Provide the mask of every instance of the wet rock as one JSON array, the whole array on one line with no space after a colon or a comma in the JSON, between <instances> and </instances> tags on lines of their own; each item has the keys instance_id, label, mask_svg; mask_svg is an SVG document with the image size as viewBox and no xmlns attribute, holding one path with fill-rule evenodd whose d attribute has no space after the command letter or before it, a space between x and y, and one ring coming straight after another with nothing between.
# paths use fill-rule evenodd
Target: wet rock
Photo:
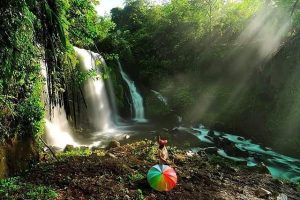
<instances>
[{"instance_id":1,"label":"wet rock","mask_svg":"<svg viewBox=\"0 0 300 200\"><path fill-rule=\"evenodd\" d=\"M268 174L269 172L269 171L266 165L262 162L261 162L258 167L259 167L259 172L262 173Z\"/></svg>"},{"instance_id":2,"label":"wet rock","mask_svg":"<svg viewBox=\"0 0 300 200\"><path fill-rule=\"evenodd\" d=\"M80 150L84 150L82 151L87 150L90 148L86 146L82 146L81 145Z\"/></svg>"},{"instance_id":3,"label":"wet rock","mask_svg":"<svg viewBox=\"0 0 300 200\"><path fill-rule=\"evenodd\" d=\"M209 130L208 135L209 136L213 137L214 135L214 131L213 130Z\"/></svg>"},{"instance_id":4,"label":"wet rock","mask_svg":"<svg viewBox=\"0 0 300 200\"><path fill-rule=\"evenodd\" d=\"M262 162L263 160L261 155L255 154L251 156L255 159L256 162Z\"/></svg>"},{"instance_id":5,"label":"wet rock","mask_svg":"<svg viewBox=\"0 0 300 200\"><path fill-rule=\"evenodd\" d=\"M115 140L112 141L108 144L107 149L110 149L120 147L120 142L119 142Z\"/></svg>"},{"instance_id":6,"label":"wet rock","mask_svg":"<svg viewBox=\"0 0 300 200\"><path fill-rule=\"evenodd\" d=\"M288 198L286 194L281 193L281 195L280 193L277 197L277 200L288 200Z\"/></svg>"},{"instance_id":7,"label":"wet rock","mask_svg":"<svg viewBox=\"0 0 300 200\"><path fill-rule=\"evenodd\" d=\"M205 148L201 151L203 151L207 154L217 154L218 148L216 147L209 147Z\"/></svg>"},{"instance_id":8,"label":"wet rock","mask_svg":"<svg viewBox=\"0 0 300 200\"><path fill-rule=\"evenodd\" d=\"M130 137L130 136L126 134L124 137L124 139L129 139Z\"/></svg>"},{"instance_id":9,"label":"wet rock","mask_svg":"<svg viewBox=\"0 0 300 200\"><path fill-rule=\"evenodd\" d=\"M234 143L229 140L225 138L217 139L216 138L214 139L217 145L217 147L222 148L228 155L236 157L248 157L250 156L248 152L247 151L243 151L237 148Z\"/></svg>"},{"instance_id":10,"label":"wet rock","mask_svg":"<svg viewBox=\"0 0 300 200\"><path fill-rule=\"evenodd\" d=\"M65 149L64 147L64 152L69 152L75 150L75 147L72 145L66 145Z\"/></svg>"},{"instance_id":11,"label":"wet rock","mask_svg":"<svg viewBox=\"0 0 300 200\"><path fill-rule=\"evenodd\" d=\"M179 131L178 127L175 127L171 129L170 132L172 134L176 134L180 133L180 129Z\"/></svg>"},{"instance_id":12,"label":"wet rock","mask_svg":"<svg viewBox=\"0 0 300 200\"><path fill-rule=\"evenodd\" d=\"M255 190L255 195L260 198L266 198L270 196L271 194L271 192L263 188L259 188Z\"/></svg>"},{"instance_id":13,"label":"wet rock","mask_svg":"<svg viewBox=\"0 0 300 200\"><path fill-rule=\"evenodd\" d=\"M241 141L244 141L245 139L245 138L238 136L237 139Z\"/></svg>"}]
</instances>

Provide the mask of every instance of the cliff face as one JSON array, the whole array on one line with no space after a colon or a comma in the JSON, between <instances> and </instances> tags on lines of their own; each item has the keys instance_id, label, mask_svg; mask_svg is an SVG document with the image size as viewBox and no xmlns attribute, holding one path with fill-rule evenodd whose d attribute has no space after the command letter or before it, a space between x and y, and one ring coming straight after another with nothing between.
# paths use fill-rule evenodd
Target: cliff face
<instances>
[{"instance_id":1,"label":"cliff face","mask_svg":"<svg viewBox=\"0 0 300 200\"><path fill-rule=\"evenodd\" d=\"M23 171L31 167L33 163L37 162L39 156L36 143L32 138L24 138L14 137L5 143L1 144L0 149L0 178L6 178L6 177L14 175Z\"/></svg>"}]
</instances>

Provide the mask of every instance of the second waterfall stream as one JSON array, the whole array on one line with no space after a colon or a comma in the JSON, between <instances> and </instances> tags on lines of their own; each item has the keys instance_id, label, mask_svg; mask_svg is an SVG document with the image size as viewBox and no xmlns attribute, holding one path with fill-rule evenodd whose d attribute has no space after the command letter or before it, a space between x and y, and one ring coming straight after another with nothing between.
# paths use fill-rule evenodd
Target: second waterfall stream
<instances>
[{"instance_id":1,"label":"second waterfall stream","mask_svg":"<svg viewBox=\"0 0 300 200\"><path fill-rule=\"evenodd\" d=\"M70 102L76 102L73 105L74 115L71 119L67 119L64 106L61 107L57 106L54 111L54 115L46 117L47 126L46 127L46 139L49 145L63 148L68 144L76 146L80 145L95 146L121 134L118 125L118 121L119 115L116 106L113 88L109 79L105 80L102 77L101 69L107 67L105 61L101 55L85 49L74 47L75 52L79 61L81 72L86 73L93 72L93 76L87 78L82 85L76 87L78 97L74 99L69 97ZM123 70L119 62L119 69L123 79L128 86L134 110L133 120L137 122L146 122L144 114L143 99L137 90L133 82ZM43 73L46 73L45 69Z\"/></svg>"},{"instance_id":2,"label":"second waterfall stream","mask_svg":"<svg viewBox=\"0 0 300 200\"><path fill-rule=\"evenodd\" d=\"M123 79L126 83L128 86L130 93L132 101L133 106L134 116L133 120L139 122L144 123L142 122L147 122L144 111L143 99L141 95L138 91L134 83L124 71L118 59L118 64L121 75Z\"/></svg>"}]
</instances>

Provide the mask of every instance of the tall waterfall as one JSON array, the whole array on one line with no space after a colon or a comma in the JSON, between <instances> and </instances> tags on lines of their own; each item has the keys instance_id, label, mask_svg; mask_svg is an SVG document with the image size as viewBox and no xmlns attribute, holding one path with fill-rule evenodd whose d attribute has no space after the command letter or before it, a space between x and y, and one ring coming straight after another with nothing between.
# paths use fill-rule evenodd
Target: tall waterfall
<instances>
[{"instance_id":1,"label":"tall waterfall","mask_svg":"<svg viewBox=\"0 0 300 200\"><path fill-rule=\"evenodd\" d=\"M76 120L80 127L72 127L66 116L65 108L63 107L56 106L52 108L51 116L48 111L45 121L46 121L46 132L45 139L49 145L63 148L68 144L76 146L84 145L89 146L94 146L101 145L108 141L113 137L117 137L122 133L115 131L115 123L117 120L118 115L115 103L113 88L109 79L105 80L101 77L100 70L97 65L102 65L99 67L106 67L104 59L98 54L87 50L74 47L75 52L80 62L81 71L88 72L95 70L96 74L96 77L90 77L83 82L82 95L84 99L84 104L76 99L70 99L78 104L74 108L73 104ZM45 83L45 88L43 98L46 104L46 110L50 110L47 100L48 96L47 85L47 81ZM42 62L42 73L46 80L47 80L47 74L45 62Z\"/></svg>"},{"instance_id":2,"label":"tall waterfall","mask_svg":"<svg viewBox=\"0 0 300 200\"><path fill-rule=\"evenodd\" d=\"M83 94L87 105L87 112L85 117L87 118L89 123L93 126L92 128L100 132L108 132L113 129L114 125L113 123L112 116L111 108L107 94L104 81L102 77L89 78L89 79L85 81L84 86ZM87 72L93 70L99 71L97 68L97 63L103 62L103 58L98 54L87 50L74 47L76 53L80 61L81 70Z\"/></svg>"},{"instance_id":3,"label":"tall waterfall","mask_svg":"<svg viewBox=\"0 0 300 200\"><path fill-rule=\"evenodd\" d=\"M134 120L138 122L146 122L147 120L145 119L144 112L143 99L139 92L138 92L136 87L134 83L129 77L123 70L120 62L118 60L118 64L121 75L124 80L127 84L129 88L132 100L134 112Z\"/></svg>"},{"instance_id":4,"label":"tall waterfall","mask_svg":"<svg viewBox=\"0 0 300 200\"><path fill-rule=\"evenodd\" d=\"M119 124L120 126L120 118L118 110L116 101L116 97L113 86L111 78L110 77L104 80L104 81L109 99L111 109L112 119L113 123L118 126ZM101 56L100 55L101 62L104 67L107 68L107 65L105 59Z\"/></svg>"},{"instance_id":5,"label":"tall waterfall","mask_svg":"<svg viewBox=\"0 0 300 200\"><path fill-rule=\"evenodd\" d=\"M51 115L50 116L49 109L48 93L47 80L47 75L46 66L44 61L41 62L42 70L42 74L44 77L46 81L45 80L44 91L42 97L46 105L46 116L45 120L46 124L45 128L46 134L45 133L47 143L52 146L57 146L55 147L63 148L68 144L76 146L80 145L74 140L69 122L67 119L66 114L64 107L59 107L61 106L57 105L53 108L52 109Z\"/></svg>"}]
</instances>

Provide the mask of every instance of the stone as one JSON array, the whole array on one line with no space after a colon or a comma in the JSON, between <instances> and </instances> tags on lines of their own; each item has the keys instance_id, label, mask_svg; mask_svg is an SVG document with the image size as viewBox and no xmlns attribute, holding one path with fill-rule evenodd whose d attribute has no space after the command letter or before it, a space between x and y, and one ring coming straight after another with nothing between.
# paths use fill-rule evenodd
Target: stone
<instances>
[{"instance_id":1,"label":"stone","mask_svg":"<svg viewBox=\"0 0 300 200\"><path fill-rule=\"evenodd\" d=\"M192 157L197 153L191 152L193 151L189 151L187 152L186 153L187 157Z\"/></svg>"},{"instance_id":2,"label":"stone","mask_svg":"<svg viewBox=\"0 0 300 200\"><path fill-rule=\"evenodd\" d=\"M81 145L80 150L84 151L89 149L89 147L87 146L82 146Z\"/></svg>"},{"instance_id":3,"label":"stone","mask_svg":"<svg viewBox=\"0 0 300 200\"><path fill-rule=\"evenodd\" d=\"M105 156L108 157L115 159L117 158L114 154L110 153L106 153Z\"/></svg>"},{"instance_id":4,"label":"stone","mask_svg":"<svg viewBox=\"0 0 300 200\"><path fill-rule=\"evenodd\" d=\"M131 137L129 135L125 135L124 137L125 139L129 139Z\"/></svg>"},{"instance_id":5,"label":"stone","mask_svg":"<svg viewBox=\"0 0 300 200\"><path fill-rule=\"evenodd\" d=\"M277 200L288 200L288 198L286 194L281 193L281 195L280 193L277 197Z\"/></svg>"},{"instance_id":6,"label":"stone","mask_svg":"<svg viewBox=\"0 0 300 200\"><path fill-rule=\"evenodd\" d=\"M214 135L214 131L213 130L209 130L208 135L209 136L213 137Z\"/></svg>"},{"instance_id":7,"label":"stone","mask_svg":"<svg viewBox=\"0 0 300 200\"><path fill-rule=\"evenodd\" d=\"M66 145L65 149L64 147L64 152L69 152L75 150L75 147L72 145L68 145L70 144Z\"/></svg>"},{"instance_id":8,"label":"stone","mask_svg":"<svg viewBox=\"0 0 300 200\"><path fill-rule=\"evenodd\" d=\"M108 144L107 149L115 148L120 147L120 142L119 142L115 140L112 141Z\"/></svg>"},{"instance_id":9,"label":"stone","mask_svg":"<svg viewBox=\"0 0 300 200\"><path fill-rule=\"evenodd\" d=\"M216 154L218 150L218 148L216 147L206 147L208 148L204 148L203 151L208 154Z\"/></svg>"},{"instance_id":10,"label":"stone","mask_svg":"<svg viewBox=\"0 0 300 200\"><path fill-rule=\"evenodd\" d=\"M270 196L271 194L271 192L263 188L259 188L255 191L255 195L260 198L266 198Z\"/></svg>"},{"instance_id":11,"label":"stone","mask_svg":"<svg viewBox=\"0 0 300 200\"><path fill-rule=\"evenodd\" d=\"M247 151L243 151L237 148L234 143L230 141L227 139L222 139L219 144L219 147L223 149L228 155L236 157L248 157L250 156L248 152Z\"/></svg>"},{"instance_id":12,"label":"stone","mask_svg":"<svg viewBox=\"0 0 300 200\"><path fill-rule=\"evenodd\" d=\"M180 132L178 128L178 127L175 127L171 129L170 132L170 133L175 134L181 133Z\"/></svg>"},{"instance_id":13,"label":"stone","mask_svg":"<svg viewBox=\"0 0 300 200\"><path fill-rule=\"evenodd\" d=\"M265 174L269 174L269 171L266 165L262 162L261 162L258 167L258 171L261 173Z\"/></svg>"}]
</instances>

